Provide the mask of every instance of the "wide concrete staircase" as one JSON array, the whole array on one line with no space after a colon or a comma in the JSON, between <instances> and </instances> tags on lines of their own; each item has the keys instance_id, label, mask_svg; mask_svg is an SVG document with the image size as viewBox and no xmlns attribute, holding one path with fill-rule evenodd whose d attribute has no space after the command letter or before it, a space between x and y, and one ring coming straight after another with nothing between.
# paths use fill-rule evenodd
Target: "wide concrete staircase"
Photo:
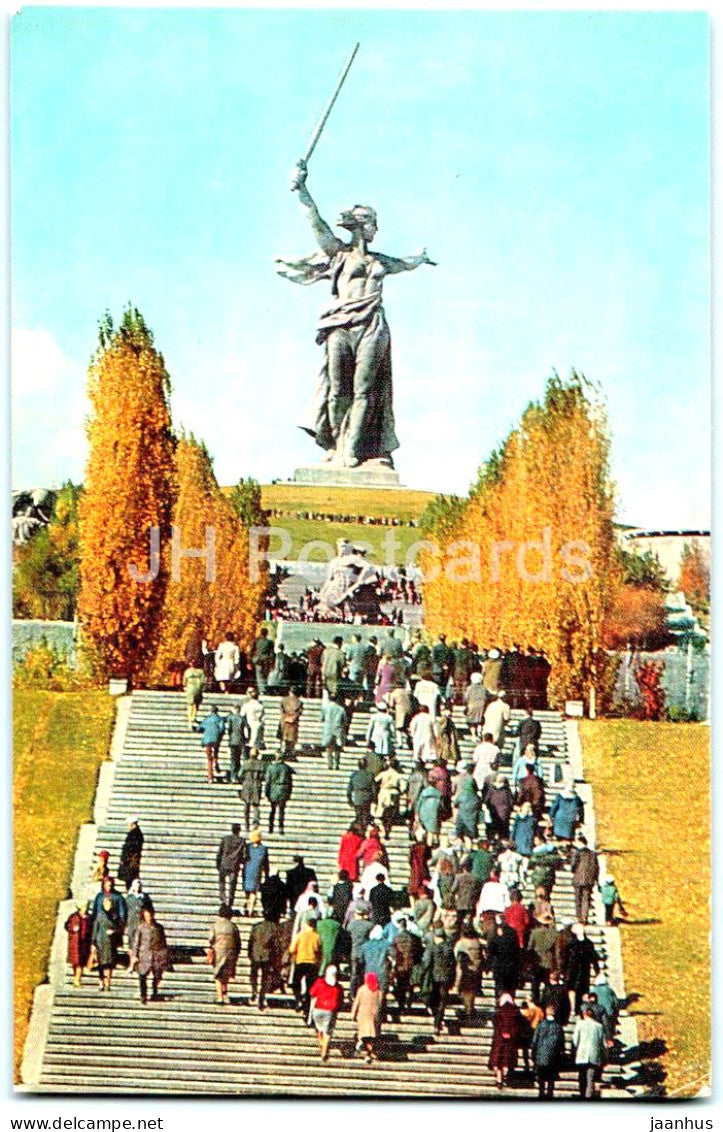
<instances>
[{"instance_id":1,"label":"wide concrete staircase","mask_svg":"<svg viewBox=\"0 0 723 1132\"><path fill-rule=\"evenodd\" d=\"M134 693L122 753L118 759L105 822L98 831L97 847L108 847L115 871L129 813L138 815L145 837L141 876L174 951L174 968L163 980L161 1001L141 1005L136 977L119 967L110 994L98 994L95 978L86 975L80 989L72 986L69 973L54 995L41 1071L33 1091L93 1093L356 1095L427 1097L498 1096L487 1062L491 1043L492 983L486 975L474 1025L459 1027L454 1000L447 1013L449 1033L434 1037L432 1020L421 1002L399 1021L393 1010L383 1031L382 1060L370 1066L354 1054L354 1028L346 1012L340 1016L329 1062L320 1064L315 1036L294 1011L289 995L272 995L265 1013L251 1005L245 944L252 920L238 920L244 943L238 978L231 986L231 1006L216 1006L211 970L204 961L207 935L218 904L215 852L219 839L242 814L236 785L207 783L199 735L189 733L181 694L140 691ZM340 771L329 771L316 750L320 735L319 702L305 702L293 796L288 806L285 836L264 834L273 867L283 874L298 851L316 869L324 892L334 875L338 842L352 815L346 801L346 782L363 747L368 713L360 710L355 716ZM569 771L564 723L556 712L541 713L544 775L551 789ZM395 827L388 847L393 885L402 886L408 878L408 837L406 827ZM575 916L569 871L560 872L552 898L559 920ZM605 1070L604 1091L609 1096L630 1096L628 1071L613 1063ZM266 743L275 749L279 701L266 698ZM607 936L596 907L590 934L605 964L608 958ZM531 1078L519 1075L504 1095L527 1099L537 1094ZM558 1090L561 1099L575 1095L576 1075L572 1066L561 1077ZM458 711L464 752L473 745ZM230 710L234 696L218 696L222 710ZM227 765L228 753L224 742L220 760ZM268 810L265 804L261 813L265 830ZM514 740L506 744L509 759Z\"/></svg>"}]
</instances>

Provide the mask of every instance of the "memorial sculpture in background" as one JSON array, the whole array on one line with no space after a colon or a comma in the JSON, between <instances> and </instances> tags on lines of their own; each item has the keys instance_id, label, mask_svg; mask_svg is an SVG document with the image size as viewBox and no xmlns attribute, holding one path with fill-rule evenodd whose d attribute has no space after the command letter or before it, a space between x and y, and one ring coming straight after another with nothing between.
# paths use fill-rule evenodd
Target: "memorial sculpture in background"
<instances>
[{"instance_id":1,"label":"memorial sculpture in background","mask_svg":"<svg viewBox=\"0 0 723 1132\"><path fill-rule=\"evenodd\" d=\"M53 489L41 488L17 491L12 492L12 540L14 545L25 545L41 529L48 524L52 516L57 494Z\"/></svg>"},{"instance_id":2,"label":"memorial sculpture in background","mask_svg":"<svg viewBox=\"0 0 723 1132\"><path fill-rule=\"evenodd\" d=\"M341 213L336 224L351 234L349 242L337 237L322 217L307 187L308 161L356 53L357 45L343 70L333 95L311 138L305 157L296 164L291 187L298 195L321 251L300 260L276 259L278 272L291 281L305 285L327 279L331 284L332 301L322 314L317 327L317 342L325 347L324 361L308 420L302 424L326 453L325 460L333 466L348 468L393 468L392 454L399 446L394 424L390 334L382 304L383 279L388 275L413 270L424 264L434 265L423 248L418 254L398 259L369 250L377 232L377 217L373 208L359 204Z\"/></svg>"},{"instance_id":3,"label":"memorial sculpture in background","mask_svg":"<svg viewBox=\"0 0 723 1132\"><path fill-rule=\"evenodd\" d=\"M323 617L338 615L345 619L358 617L367 622L379 623L381 615L377 586L378 578L374 566L366 559L364 551L354 546L344 538L337 541L337 556L329 562L329 577L320 590L318 610Z\"/></svg>"}]
</instances>

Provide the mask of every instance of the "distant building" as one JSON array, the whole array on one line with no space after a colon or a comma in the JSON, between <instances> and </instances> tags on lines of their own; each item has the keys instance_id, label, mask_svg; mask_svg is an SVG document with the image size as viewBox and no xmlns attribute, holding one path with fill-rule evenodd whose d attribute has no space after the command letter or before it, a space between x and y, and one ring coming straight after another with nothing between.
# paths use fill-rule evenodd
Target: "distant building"
<instances>
[{"instance_id":1,"label":"distant building","mask_svg":"<svg viewBox=\"0 0 723 1132\"><path fill-rule=\"evenodd\" d=\"M656 555L667 578L671 584L677 585L680 574L681 556L686 545L699 545L707 563L710 564L710 531L702 530L650 530L635 528L618 528L618 539L620 546L629 553L643 554L650 552Z\"/></svg>"}]
</instances>

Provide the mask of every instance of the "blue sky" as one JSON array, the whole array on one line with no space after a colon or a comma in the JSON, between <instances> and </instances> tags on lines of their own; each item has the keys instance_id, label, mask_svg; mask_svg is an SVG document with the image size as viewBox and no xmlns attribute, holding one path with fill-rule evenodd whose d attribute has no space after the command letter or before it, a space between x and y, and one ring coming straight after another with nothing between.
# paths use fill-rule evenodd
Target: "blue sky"
<instances>
[{"instance_id":1,"label":"blue sky","mask_svg":"<svg viewBox=\"0 0 723 1132\"><path fill-rule=\"evenodd\" d=\"M14 485L82 478L84 459L85 374L101 314L133 301L151 325L172 377L174 421L206 439L222 483L247 475L285 479L321 453L296 425L315 386L322 351L314 343L315 319L328 298L324 284L302 289L274 275L273 258L311 253L315 246L289 184L288 175L354 41L361 49L311 164L309 187L330 222L345 205L370 202L379 212L378 250L405 255L425 245L440 265L386 280L385 306L392 333L399 472L408 486L461 493L554 368L564 375L573 366L600 384L608 401L621 520L655 528L709 525L709 262L708 21L701 13L150 10L25 8L12 28L12 262Z\"/></svg>"}]
</instances>

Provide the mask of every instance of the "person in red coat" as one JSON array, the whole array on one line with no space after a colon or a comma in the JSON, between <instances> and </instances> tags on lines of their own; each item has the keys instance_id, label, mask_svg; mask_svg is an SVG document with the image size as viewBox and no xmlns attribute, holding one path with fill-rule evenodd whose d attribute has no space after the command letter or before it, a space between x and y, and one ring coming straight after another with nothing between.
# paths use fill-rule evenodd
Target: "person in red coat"
<instances>
[{"instance_id":1,"label":"person in red coat","mask_svg":"<svg viewBox=\"0 0 723 1132\"><path fill-rule=\"evenodd\" d=\"M375 824L367 829L367 837L361 844L357 852L360 873L371 863L380 863L388 868L388 858L386 850L380 838L380 830Z\"/></svg>"},{"instance_id":2,"label":"person in red coat","mask_svg":"<svg viewBox=\"0 0 723 1132\"><path fill-rule=\"evenodd\" d=\"M68 933L67 961L73 968L73 985L77 987L81 985L82 971L87 965L90 955L92 931L92 918L87 911L87 906L85 902L78 902L76 909L68 918L65 924L65 929Z\"/></svg>"},{"instance_id":3,"label":"person in red coat","mask_svg":"<svg viewBox=\"0 0 723 1132\"><path fill-rule=\"evenodd\" d=\"M510 903L504 913L504 918L507 924L514 929L521 949L525 950L528 933L532 924L532 918L529 912L522 902L522 895L518 889L510 889Z\"/></svg>"},{"instance_id":4,"label":"person in red coat","mask_svg":"<svg viewBox=\"0 0 723 1132\"><path fill-rule=\"evenodd\" d=\"M524 802L529 802L536 819L540 820L545 810L546 800L544 779L534 772L533 764L528 764L527 774L519 781L516 801L518 806L522 806Z\"/></svg>"},{"instance_id":5,"label":"person in red coat","mask_svg":"<svg viewBox=\"0 0 723 1132\"><path fill-rule=\"evenodd\" d=\"M330 1042L339 1012L343 1004L343 991L338 982L338 974L336 966L328 965L323 976L316 979L310 988L310 1005L309 1020L316 1032L322 1062L328 1060Z\"/></svg>"},{"instance_id":6,"label":"person in red coat","mask_svg":"<svg viewBox=\"0 0 723 1132\"><path fill-rule=\"evenodd\" d=\"M411 846L409 855L410 871L410 879L408 885L408 891L411 897L420 897L431 880L429 869L429 862L432 855L432 849L427 843L424 829L419 829L417 833L415 842Z\"/></svg>"},{"instance_id":7,"label":"person in red coat","mask_svg":"<svg viewBox=\"0 0 723 1132\"><path fill-rule=\"evenodd\" d=\"M356 824L352 824L340 839L338 854L338 864L339 870L345 870L352 882L358 880L358 856L362 843L362 839L359 828Z\"/></svg>"},{"instance_id":8,"label":"person in red coat","mask_svg":"<svg viewBox=\"0 0 723 1132\"><path fill-rule=\"evenodd\" d=\"M505 993L500 996L498 1005L492 1018L493 1032L493 1039L488 1065L494 1071L498 1090L502 1090L509 1072L516 1068L521 1031L521 1017L519 1009L515 1006L511 994Z\"/></svg>"}]
</instances>

